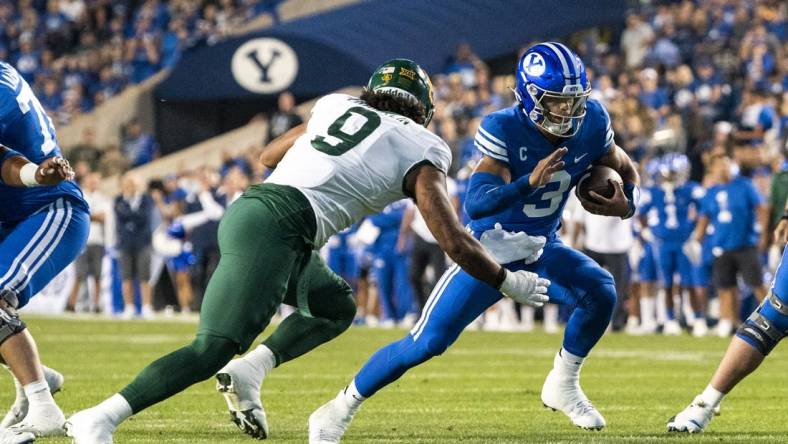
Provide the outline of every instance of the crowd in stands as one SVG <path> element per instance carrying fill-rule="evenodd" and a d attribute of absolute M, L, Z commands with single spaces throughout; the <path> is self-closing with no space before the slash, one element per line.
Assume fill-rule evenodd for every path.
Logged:
<path fill-rule="evenodd" d="M 44 107 L 57 124 L 66 124 L 75 116 L 89 112 L 128 86 L 145 81 L 160 70 L 174 66 L 185 49 L 197 45 L 212 45 L 229 35 L 235 27 L 262 13 L 271 13 L 277 21 L 276 7 L 282 0 L 0 0 L 0 60 L 13 64 L 31 86 Z"/>
<path fill-rule="evenodd" d="M 788 171 L 786 141 L 788 131 L 788 8 L 784 2 L 769 0 L 687 0 L 655 3 L 628 13 L 623 29 L 600 28 L 578 32 L 563 40 L 580 54 L 593 87 L 592 98 L 604 103 L 610 114 L 617 144 L 641 165 L 645 186 L 654 175 L 645 166 L 668 153 L 682 153 L 689 159 L 688 177 L 709 188 L 710 165 L 722 152 L 736 162 L 741 176 L 751 178 L 763 198 L 770 199 L 773 216 L 768 226 L 759 227 L 767 235 L 782 213 L 788 182 L 783 179 Z M 446 264 L 420 223 L 412 205 L 400 204 L 331 240 L 327 253 L 330 264 L 353 284 L 359 295 L 359 322 L 411 323 Z M 151 226 L 156 227 L 160 220 L 167 239 L 178 239 L 181 247 L 191 242 L 190 255 L 178 264 L 173 255 L 167 259 L 169 271 L 187 275 L 175 279 L 184 311 L 198 308 L 201 291 L 217 258 L 215 239 L 217 209 L 229 204 L 247 185 L 264 179 L 266 172 L 256 159 L 264 143 L 302 121 L 294 111 L 292 95 L 282 94 L 278 112 L 270 118 L 269 133 L 245 156 L 225 159 L 221 167 L 179 172 L 146 189 L 144 183 L 114 200 L 136 202 L 138 193 L 151 195 Z M 464 184 L 480 154 L 472 144 L 477 127 L 485 114 L 514 104 L 512 75 L 495 75 L 468 45 L 461 45 L 442 72 L 433 75 L 437 111 L 429 128 L 445 139 L 455 154 L 450 173 L 461 216 Z M 87 132 L 85 143 L 71 152 L 79 174 L 87 175 L 89 171 L 113 172 L 146 162 L 158 156 L 154 140 L 131 121 L 126 128 L 120 159 L 94 158 Z M 516 312 L 512 306 L 488 313 L 488 329 L 504 324 L 527 330 L 533 327 L 533 312 Z M 202 26 L 187 26 L 177 19 L 189 9 L 174 7 L 194 2 L 169 2 L 169 27 L 186 26 L 185 36 L 201 35 Z M 584 225 L 586 239 L 596 237 L 594 222 L 568 213 L 565 228 Z M 544 310 L 545 329 L 556 331 L 558 310 L 551 307 Z M 151 0 L 145 2 L 152 24 L 165 4 Z M 622 303 L 617 329 L 637 310 Z M 637 276 L 637 261 L 629 260 L 623 279 Z M 625 254 L 643 249 L 617 245 L 619 251 L 603 251 L 599 254 Z M 147 28 L 139 23 L 141 12 L 124 24 L 130 29 Z M 765 235 L 757 246 L 763 255 L 768 251 L 770 239 Z M 202 224 L 184 227 L 184 216 L 192 215 Z M 571 233 L 565 239 L 577 239 L 575 247 L 595 251 Z M 138 41 L 135 53 L 145 59 L 145 42 Z M 624 284 L 619 295 L 623 301 L 632 291 Z M 124 82 L 133 78 L 126 64 Z M 154 229 L 146 243 L 156 244 Z M 648 242 L 632 234 L 632 243 Z M 61 1 L 61 8 L 74 2 Z M 217 7 L 208 17 L 224 9 Z M 167 248 L 159 244 L 159 255 Z M 61 90 L 56 82 L 50 89 Z"/>

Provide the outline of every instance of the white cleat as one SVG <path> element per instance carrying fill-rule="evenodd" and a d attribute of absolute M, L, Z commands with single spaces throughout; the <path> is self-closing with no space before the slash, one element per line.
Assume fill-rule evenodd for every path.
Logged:
<path fill-rule="evenodd" d="M 717 325 L 717 334 L 719 337 L 726 338 L 730 337 L 733 331 L 733 325 L 731 321 L 727 319 L 720 319 Z"/>
<path fill-rule="evenodd" d="M 266 415 L 260 399 L 260 391 L 262 375 L 255 371 L 254 367 L 242 359 L 236 359 L 229 363 L 216 374 L 216 390 L 223 394 L 232 420 L 243 432 L 257 439 L 266 439 L 269 431 Z"/>
<path fill-rule="evenodd" d="M 155 320 L 156 315 L 151 305 L 142 305 L 141 309 L 140 314 L 141 319 L 150 321 L 151 320 Z"/>
<path fill-rule="evenodd" d="M 693 433 L 700 433 L 704 431 L 715 414 L 715 411 L 719 411 L 703 401 L 698 395 L 689 406 L 668 421 L 667 428 L 668 432 Z"/>
<path fill-rule="evenodd" d="M 544 405 L 554 411 L 560 411 L 567 415 L 577 427 L 588 430 L 600 430 L 606 426 L 606 421 L 585 395 L 580 386 L 578 377 L 567 377 L 559 375 L 557 371 L 552 369 L 546 379 L 541 394 L 541 399 Z"/>
<path fill-rule="evenodd" d="M 680 324 L 675 320 L 667 320 L 664 325 L 663 334 L 670 336 L 678 336 L 682 334 L 682 330 Z"/>
<path fill-rule="evenodd" d="M 640 329 L 640 334 L 643 335 L 651 335 L 656 333 L 658 329 L 658 325 L 654 322 L 652 321 L 650 322 L 646 321 L 641 324 Z"/>
<path fill-rule="evenodd" d="M 334 399 L 325 404 L 319 408 L 310 415 L 308 423 L 309 431 L 309 444 L 338 444 L 346 431 L 353 417 L 353 413 L 348 412 L 346 408 L 339 407 Z"/>
<path fill-rule="evenodd" d="M 693 325 L 692 334 L 695 337 L 702 337 L 708 335 L 708 327 L 705 319 L 696 319 Z"/>
<path fill-rule="evenodd" d="M 27 444 L 35 442 L 35 436 L 31 433 L 16 433 L 10 430 L 4 429 L 0 429 L 0 444 Z"/>
<path fill-rule="evenodd" d="M 17 398 L 3 419 L 0 423 L 0 428 L 4 429 L 9 427 L 22 421 L 27 414 L 29 405 L 28 402 L 27 397 L 23 395 Z M 52 395 L 60 391 L 64 381 L 63 375 L 53 369 L 43 366 L 43 368 L 45 379 Z"/>
<path fill-rule="evenodd" d="M 120 317 L 123 320 L 131 320 L 135 318 L 136 316 L 136 311 L 134 307 L 135 306 L 126 306 L 123 311 Z"/>
<path fill-rule="evenodd" d="M 112 444 L 115 427 L 103 413 L 97 411 L 95 408 L 92 408 L 78 412 L 70 417 L 66 422 L 64 427 L 67 435 L 72 438 L 74 444 Z"/>
<path fill-rule="evenodd" d="M 64 432 L 63 427 L 65 422 L 65 418 L 60 408 L 54 402 L 50 404 L 43 404 L 34 410 L 30 410 L 23 420 L 12 426 L 7 429 L 16 433 L 33 433 L 36 437 L 53 436 L 63 436 Z"/>

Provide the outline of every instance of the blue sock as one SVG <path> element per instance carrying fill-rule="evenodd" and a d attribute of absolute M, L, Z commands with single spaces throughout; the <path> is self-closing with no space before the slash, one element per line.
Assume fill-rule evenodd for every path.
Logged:
<path fill-rule="evenodd" d="M 694 313 L 695 319 L 705 319 L 705 314 L 701 311 L 695 311 Z"/>
<path fill-rule="evenodd" d="M 671 321 L 675 320 L 674 308 L 667 308 L 666 311 L 667 320 Z"/>

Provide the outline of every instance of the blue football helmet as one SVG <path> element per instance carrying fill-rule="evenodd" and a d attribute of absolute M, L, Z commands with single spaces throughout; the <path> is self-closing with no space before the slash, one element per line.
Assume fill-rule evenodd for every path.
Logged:
<path fill-rule="evenodd" d="M 586 113 L 586 102 L 591 90 L 586 74 L 584 64 L 576 54 L 563 44 L 556 42 L 544 42 L 533 46 L 527 50 L 519 60 L 516 72 L 515 94 L 529 119 L 537 126 L 550 134 L 561 137 L 570 137 L 577 133 Z"/>
<path fill-rule="evenodd" d="M 679 185 L 687 181 L 689 174 L 690 166 L 688 157 L 685 154 L 670 152 L 663 155 L 661 159 L 661 163 L 663 171 L 663 175 L 667 181 Z"/>

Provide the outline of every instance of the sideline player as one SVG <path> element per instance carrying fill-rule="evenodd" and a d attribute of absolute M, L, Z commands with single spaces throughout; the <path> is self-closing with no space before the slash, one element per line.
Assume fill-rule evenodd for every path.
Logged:
<path fill-rule="evenodd" d="M 72 180 L 73 172 L 67 161 L 61 157 L 52 123 L 27 83 L 12 66 L 0 61 L 0 161 L 2 165 L 2 178 L 0 182 L 0 355 L 14 376 L 17 394 L 14 404 L 3 420 L 3 434 L 17 433 L 17 437 L 8 437 L 4 442 L 21 442 L 32 433 L 38 436 L 63 435 L 63 414 L 52 398 L 51 391 L 57 391 L 62 383 L 62 375 L 41 365 L 35 342 L 15 310 L 24 306 L 81 252 L 87 240 L 89 221 L 88 207 L 79 188 Z"/>
<path fill-rule="evenodd" d="M 704 431 L 713 417 L 723 398 L 741 381 L 758 368 L 765 358 L 788 333 L 788 263 L 786 259 L 788 252 L 786 247 L 767 296 L 755 311 L 738 329 L 710 382 L 701 394 L 696 397 L 689 406 L 669 420 L 667 427 L 669 432 L 699 433 Z M 788 240 L 788 205 L 774 233 L 776 241 L 784 245 Z"/>
<path fill-rule="evenodd" d="M 510 270 L 529 270 L 551 279 L 548 293 L 551 302 L 576 305 L 565 330 L 563 346 L 555 356 L 553 369 L 546 378 L 541 394 L 542 402 L 554 410 L 562 410 L 579 428 L 602 429 L 606 422 L 579 387 L 579 374 L 584 359 L 608 327 L 616 299 L 616 289 L 611 275 L 585 255 L 564 245 L 556 234 L 567 196 L 592 164 L 607 165 L 621 174 L 625 184 L 616 183 L 614 197 L 607 199 L 595 194 L 596 203 L 581 199 L 583 206 L 592 213 L 628 218 L 635 214 L 639 178 L 635 167 L 623 150 L 615 145 L 609 115 L 597 101 L 587 99 L 590 89 L 582 61 L 563 44 L 548 42 L 529 47 L 518 62 L 515 93 L 520 103 L 487 116 L 480 126 L 475 139 L 476 146 L 484 155 L 471 177 L 465 207 L 472 220 L 469 228 L 485 245 L 485 238 L 525 234 L 547 237 L 542 256 L 528 257 L 505 243 L 486 245 L 493 255 Z M 452 267 L 443 276 L 434 290 L 420 319 L 406 337 L 377 351 L 366 363 L 347 387 L 310 416 L 310 443 L 338 443 L 362 401 L 400 377 L 409 369 L 445 351 L 469 323 L 501 298 L 500 292 L 457 267 Z"/>
<path fill-rule="evenodd" d="M 648 193 L 643 193 L 639 210 L 643 231 L 649 230 L 656 250 L 657 266 L 664 287 L 667 319 L 663 331 L 666 335 L 681 335 L 681 328 L 676 317 L 682 311 L 682 289 L 686 289 L 690 294 L 690 302 L 695 314 L 693 329 L 693 336 L 702 336 L 706 334 L 705 304 L 702 299 L 703 291 L 696 286 L 694 267 L 682 249 L 695 227 L 695 217 L 700 211 L 700 203 L 706 191 L 696 182 L 688 180 L 689 170 L 689 161 L 684 154 L 669 153 L 662 156 L 658 176 L 655 184 L 648 188 Z M 674 307 L 674 300 L 678 293 L 679 305 Z M 681 278 L 676 286 L 675 276 L 677 272 Z"/>
<path fill-rule="evenodd" d="M 394 59 L 376 69 L 360 99 L 342 94 L 327 95 L 316 103 L 308 124 L 297 127 L 277 139 L 260 158 L 263 164 L 276 169 L 263 184 L 251 186 L 227 211 L 219 229 L 221 260 L 207 288 L 196 338 L 192 343 L 148 365 L 130 385 L 97 406 L 73 415 L 65 426 L 77 444 L 110 444 L 115 428 L 128 417 L 217 373 L 217 389 L 224 394 L 234 422 L 246 433 L 263 440 L 269 432 L 260 397 L 261 380 L 273 368 L 295 358 L 336 337 L 351 325 L 356 310 L 350 286 L 326 266 L 315 251 L 324 245 L 328 238 L 364 217 L 381 211 L 388 203 L 412 196 L 443 249 L 470 275 L 525 304 L 543 305 L 549 282 L 525 271 L 509 272 L 494 261 L 459 222 L 447 194 L 445 174 L 451 162 L 451 153 L 445 142 L 425 129 L 433 112 L 432 85 L 423 69 L 410 60 Z M 241 359 L 230 362 L 234 355 L 245 352 L 266 326 L 282 302 L 297 307 L 261 345 Z"/>

